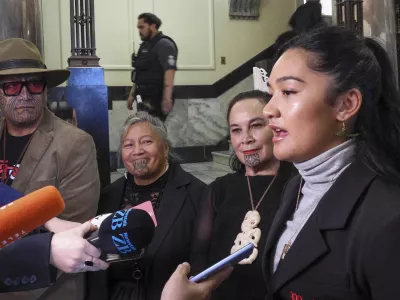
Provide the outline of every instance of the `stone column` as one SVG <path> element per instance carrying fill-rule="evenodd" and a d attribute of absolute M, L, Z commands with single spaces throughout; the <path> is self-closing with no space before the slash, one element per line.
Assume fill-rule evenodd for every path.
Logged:
<path fill-rule="evenodd" d="M 394 0 L 364 0 L 363 4 L 364 18 L 364 36 L 374 37 L 381 41 L 385 47 L 389 54 L 396 75 L 397 77 L 397 61 L 396 38 L 395 8 Z"/>
<path fill-rule="evenodd" d="M 30 41 L 35 44 L 43 55 L 42 19 L 41 4 L 41 0 L 0 0 L 0 40 L 3 40 L 11 38 L 23 38 Z"/>

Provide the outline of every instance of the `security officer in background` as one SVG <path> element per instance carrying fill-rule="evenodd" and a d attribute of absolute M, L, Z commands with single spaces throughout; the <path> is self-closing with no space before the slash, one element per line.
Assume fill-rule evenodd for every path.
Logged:
<path fill-rule="evenodd" d="M 162 22 L 158 17 L 150 13 L 144 13 L 138 16 L 137 27 L 141 38 L 143 42 L 140 47 L 137 56 L 133 56 L 133 64 L 132 79 L 133 85 L 127 103 L 128 109 L 132 110 L 133 101 L 138 100 L 139 95 L 145 106 L 138 102 L 138 110 L 146 110 L 164 121 L 172 109 L 173 105 L 173 85 L 175 72 L 177 69 L 177 61 L 178 49 L 176 43 L 170 38 L 159 31 Z"/>
<path fill-rule="evenodd" d="M 289 20 L 289 24 L 297 34 L 299 34 L 310 30 L 316 27 L 325 25 L 322 16 L 322 6 L 319 0 L 307 0 L 306 3 L 298 7 Z"/>

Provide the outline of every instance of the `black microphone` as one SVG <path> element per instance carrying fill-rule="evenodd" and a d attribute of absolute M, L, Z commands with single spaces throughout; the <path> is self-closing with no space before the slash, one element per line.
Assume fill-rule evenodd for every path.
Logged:
<path fill-rule="evenodd" d="M 86 239 L 94 246 L 100 249 L 102 253 L 102 257 L 108 257 L 112 260 L 116 260 L 125 257 L 129 258 L 139 254 L 143 248 L 147 247 L 150 243 L 154 235 L 155 225 L 149 213 L 143 210 L 137 209 L 131 209 L 127 210 L 121 210 L 109 215 L 107 218 L 102 221 L 99 230 L 91 233 Z"/>

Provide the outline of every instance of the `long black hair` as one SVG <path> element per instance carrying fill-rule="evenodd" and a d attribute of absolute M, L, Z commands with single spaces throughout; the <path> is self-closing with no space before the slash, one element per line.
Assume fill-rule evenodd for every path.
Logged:
<path fill-rule="evenodd" d="M 227 117 L 226 115 L 228 126 L 229 124 L 229 120 L 230 114 L 232 109 L 235 104 L 244 100 L 251 99 L 256 99 L 261 103 L 265 105 L 267 104 L 270 98 L 267 94 L 259 90 L 253 90 L 249 91 L 240 93 L 233 98 L 229 104 L 227 112 Z M 233 152 L 230 158 L 229 164 L 231 169 L 236 172 L 245 172 L 245 165 L 241 163 L 241 162 L 237 157 L 235 153 L 236 152 Z"/>
<path fill-rule="evenodd" d="M 357 144 L 357 152 L 364 163 L 381 175 L 391 180 L 400 181 L 400 98 L 397 84 L 388 54 L 378 42 L 370 38 L 358 37 L 347 28 L 332 26 L 333 27 L 320 28 L 301 35 L 291 40 L 280 49 L 280 55 L 290 49 L 302 49 L 312 54 L 306 63 L 312 70 L 329 75 L 333 80 L 328 99 L 334 103 L 338 96 L 354 88 L 358 89 L 362 95 L 362 103 L 355 122 L 354 132 L 360 133 L 356 138 Z"/>

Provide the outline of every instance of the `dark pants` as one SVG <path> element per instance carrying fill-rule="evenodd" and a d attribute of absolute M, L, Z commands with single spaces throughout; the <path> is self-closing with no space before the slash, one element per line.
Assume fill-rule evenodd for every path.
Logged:
<path fill-rule="evenodd" d="M 141 96 L 143 102 L 142 103 L 138 103 L 137 108 L 138 111 L 146 111 L 150 114 L 158 118 L 164 123 L 167 117 L 168 116 L 163 113 L 161 104 L 162 102 L 162 95 L 151 96 Z M 136 99 L 136 94 L 135 97 Z"/>

